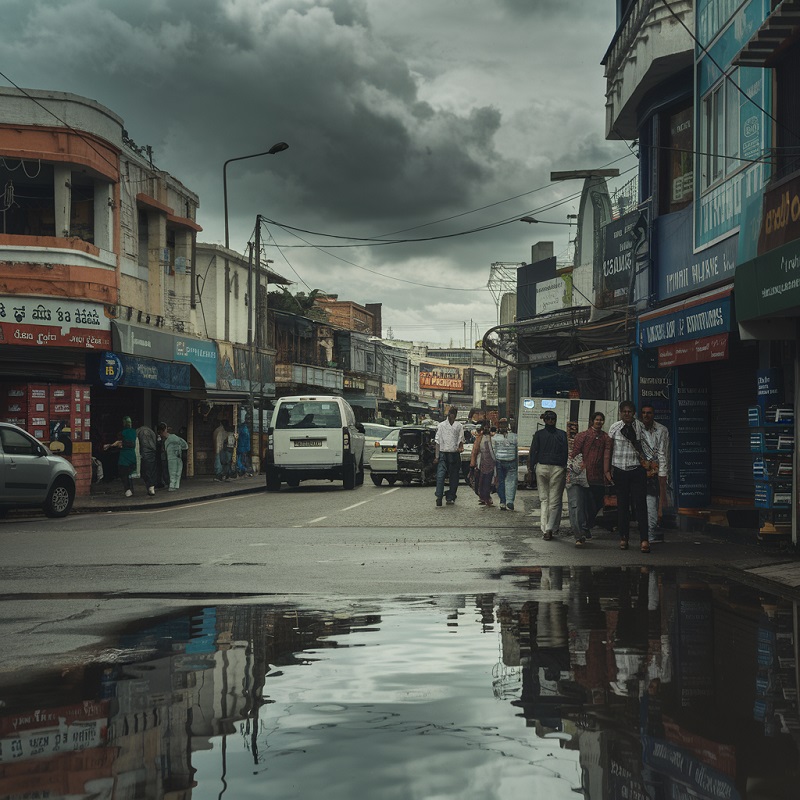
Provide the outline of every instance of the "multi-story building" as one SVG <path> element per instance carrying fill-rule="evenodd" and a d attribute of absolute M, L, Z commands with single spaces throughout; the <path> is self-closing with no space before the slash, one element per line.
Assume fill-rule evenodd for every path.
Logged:
<path fill-rule="evenodd" d="M 320 295 L 316 301 L 317 305 L 327 313 L 331 324 L 345 329 L 380 337 L 382 335 L 381 328 L 381 304 L 371 304 L 363 306 L 353 301 L 338 300 L 338 294 Z"/>
<path fill-rule="evenodd" d="M 605 56 L 607 138 L 639 141 L 639 214 L 645 214 L 651 243 L 649 261 L 638 273 L 633 300 L 638 312 L 638 345 L 633 358 L 635 401 L 655 404 L 658 418 L 670 428 L 673 440 L 671 486 L 684 523 L 695 517 L 706 520 L 755 523 L 753 469 L 747 408 L 756 404 L 758 369 L 779 367 L 787 353 L 765 341 L 760 344 L 736 324 L 734 312 L 734 277 L 740 265 L 755 256 L 764 190 L 773 162 L 770 149 L 781 126 L 773 123 L 775 111 L 793 114 L 794 99 L 788 87 L 771 112 L 772 75 L 761 67 L 780 38 L 769 21 L 761 25 L 771 7 L 785 4 L 756 0 L 746 2 L 629 0 L 620 5 L 617 31 Z M 784 20 L 783 29 L 788 40 L 793 25 Z M 791 56 L 783 68 L 792 75 Z M 736 291 L 736 309 L 744 297 Z"/>

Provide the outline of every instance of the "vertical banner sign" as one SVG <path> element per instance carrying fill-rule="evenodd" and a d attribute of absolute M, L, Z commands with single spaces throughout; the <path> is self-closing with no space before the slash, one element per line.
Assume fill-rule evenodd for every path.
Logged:
<path fill-rule="evenodd" d="M 701 367 L 696 369 L 685 367 L 680 370 L 675 393 L 673 409 L 675 437 L 675 465 L 677 505 L 684 508 L 699 508 L 707 506 L 710 501 L 710 435 L 709 392 L 705 373 Z"/>
<path fill-rule="evenodd" d="M 774 368 L 758 369 L 756 373 L 757 381 L 757 403 L 764 411 L 771 406 L 779 405 L 783 403 L 783 390 L 782 371 Z"/>
<path fill-rule="evenodd" d="M 109 389 L 116 389 L 123 376 L 123 366 L 120 358 L 113 352 L 108 351 L 101 354 L 99 369 L 99 374 L 100 380 L 103 386 Z"/>

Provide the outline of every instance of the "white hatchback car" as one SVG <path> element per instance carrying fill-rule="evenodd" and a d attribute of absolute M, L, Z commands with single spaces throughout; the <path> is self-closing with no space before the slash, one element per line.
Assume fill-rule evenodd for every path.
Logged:
<path fill-rule="evenodd" d="M 32 507 L 40 506 L 48 517 L 65 517 L 72 508 L 76 489 L 76 471 L 69 461 L 54 454 L 24 430 L 10 423 L 0 423 L 0 514 L 9 508 Z"/>
<path fill-rule="evenodd" d="M 277 401 L 267 433 L 267 449 L 265 459 L 266 483 L 268 491 L 279 491 L 282 480 L 295 489 L 303 480 L 314 479 L 342 480 L 345 489 L 353 489 L 364 482 L 364 427 L 356 422 L 352 407 L 340 396 L 317 395 L 285 397 Z"/>

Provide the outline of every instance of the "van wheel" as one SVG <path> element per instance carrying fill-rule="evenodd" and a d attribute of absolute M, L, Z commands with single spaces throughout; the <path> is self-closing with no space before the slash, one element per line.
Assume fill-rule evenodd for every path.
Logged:
<path fill-rule="evenodd" d="M 371 477 L 372 481 L 375 486 L 381 486 L 383 481 L 383 480 L 382 476 L 371 473 Z M 390 481 L 391 483 L 391 478 Z"/>
<path fill-rule="evenodd" d="M 407 487 L 411 486 L 412 482 L 412 478 L 404 477 L 400 480 L 402 480 L 403 485 Z"/>
<path fill-rule="evenodd" d="M 356 486 L 363 486 L 365 477 L 365 472 L 363 462 L 363 457 L 360 464 L 360 468 L 356 476 Z"/>
<path fill-rule="evenodd" d="M 349 490 L 355 489 L 357 480 L 356 466 L 354 464 L 351 466 L 346 466 L 345 469 L 343 479 L 343 488 Z"/>
<path fill-rule="evenodd" d="M 266 479 L 266 485 L 267 491 L 273 492 L 277 492 L 280 490 L 281 482 L 280 477 L 274 473 L 268 472 Z"/>
<path fill-rule="evenodd" d="M 60 479 L 54 483 L 43 506 L 44 513 L 49 517 L 57 518 L 64 517 L 69 513 L 73 504 L 75 493 L 75 486 L 66 480 Z"/>
<path fill-rule="evenodd" d="M 387 477 L 387 482 L 390 486 L 394 486 L 397 480 L 397 477 L 389 477 L 388 479 Z"/>
<path fill-rule="evenodd" d="M 300 478 L 296 477 L 297 476 L 287 477 L 287 483 L 289 487 L 294 488 L 298 488 L 300 484 Z"/>

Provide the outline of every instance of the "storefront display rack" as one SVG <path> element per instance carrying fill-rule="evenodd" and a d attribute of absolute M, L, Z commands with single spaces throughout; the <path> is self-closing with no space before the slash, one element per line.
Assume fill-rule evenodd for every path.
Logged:
<path fill-rule="evenodd" d="M 754 506 L 760 510 L 760 536 L 766 538 L 791 536 L 792 501 L 793 491 L 794 413 L 793 408 L 782 406 L 767 407 L 753 406 L 748 409 L 748 422 L 751 429 L 750 438 L 750 449 L 753 454 Z"/>

